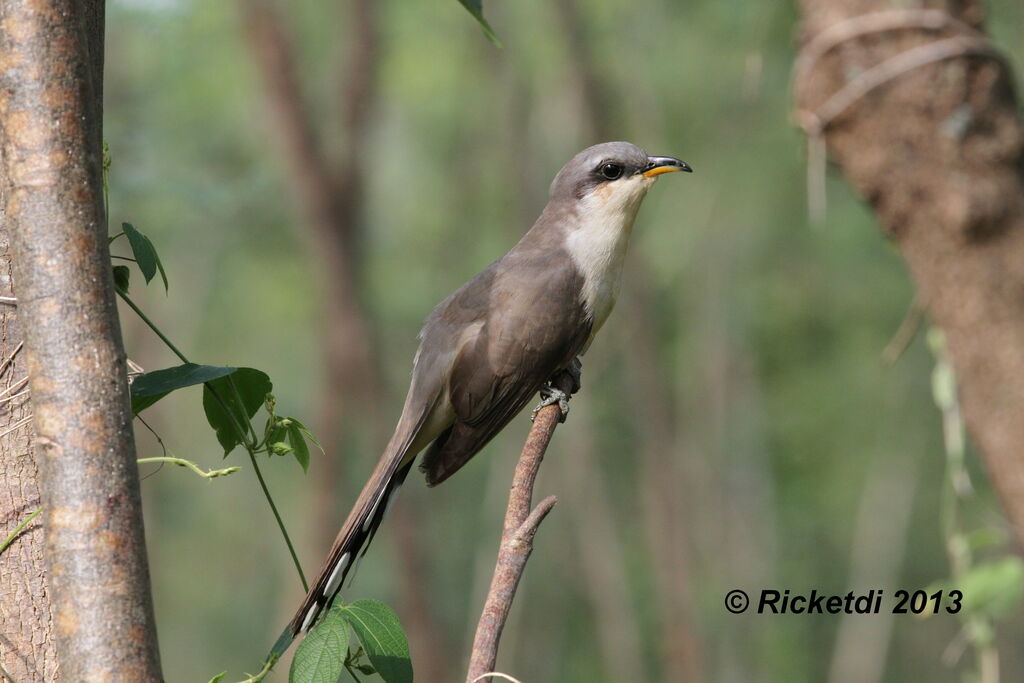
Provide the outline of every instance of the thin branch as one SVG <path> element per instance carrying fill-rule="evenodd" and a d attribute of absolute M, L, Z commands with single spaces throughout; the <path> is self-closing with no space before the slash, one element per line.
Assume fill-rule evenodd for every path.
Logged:
<path fill-rule="evenodd" d="M 296 551 L 279 512 L 260 469 L 253 450 L 246 450 L 249 457 L 261 488 L 285 540 L 290 555 L 300 578 L 304 591 L 308 591 L 308 584 Z"/>
<path fill-rule="evenodd" d="M 477 627 L 466 682 L 472 683 L 494 673 L 499 640 L 509 614 L 518 585 L 532 550 L 533 538 L 540 524 L 557 502 L 555 495 L 547 497 L 531 511 L 534 483 L 546 450 L 561 416 L 557 405 L 551 405 L 542 409 L 537 415 L 523 448 L 514 474 L 495 568 L 489 592 Z"/>
<path fill-rule="evenodd" d="M 882 359 L 888 366 L 896 363 L 910 345 L 920 328 L 924 313 L 924 308 L 920 301 L 920 296 L 915 294 L 897 330 L 882 352 Z"/>
<path fill-rule="evenodd" d="M 10 433 L 15 431 L 28 424 L 32 419 L 33 415 L 29 413 L 29 415 L 19 420 L 13 425 L 12 425 L 2 432 L 0 432 L 0 438 Z"/>
<path fill-rule="evenodd" d="M 25 377 L 1 392 L 0 393 L 0 397 L 4 396 L 13 390 L 13 391 L 17 391 L 23 387 L 28 384 L 28 377 Z"/>
<path fill-rule="evenodd" d="M 250 421 L 246 420 L 244 427 L 239 421 L 234 411 L 230 409 L 215 387 L 207 382 L 203 385 L 209 389 L 214 398 L 219 402 L 234 428 L 249 456 L 263 493 L 274 516 L 299 576 L 304 590 L 308 590 L 306 579 L 289 534 L 262 474 L 255 456 L 257 437 Z M 190 362 L 160 329 L 124 292 L 116 292 L 125 302 L 183 363 Z M 233 380 L 229 377 L 232 390 L 240 404 L 241 399 Z"/>
<path fill-rule="evenodd" d="M 188 468 L 201 477 L 209 480 L 217 477 L 229 475 L 240 470 L 240 467 L 234 466 L 222 469 L 208 470 L 204 470 L 195 463 L 185 459 L 168 456 L 156 457 L 142 458 L 137 460 L 138 464 L 155 463 L 168 463 Z"/>
<path fill-rule="evenodd" d="M 11 353 L 0 365 L 0 375 L 4 372 L 13 360 L 14 358 L 23 347 L 23 342 L 19 342 L 15 349 Z"/>
<path fill-rule="evenodd" d="M 509 681 L 513 683 L 523 683 L 515 678 L 506 674 L 499 672 L 488 672 L 474 679 L 471 683 L 476 683 L 490 677 L 496 677 L 504 679 Z"/>
<path fill-rule="evenodd" d="M 269 673 L 277 660 L 277 657 L 271 657 L 265 663 L 262 669 L 257 674 L 251 675 L 238 683 L 260 683 Z"/>
<path fill-rule="evenodd" d="M 16 539 L 29 523 L 42 512 L 42 508 L 38 508 L 18 525 L 0 545 L 0 553 L 3 553 L 10 544 Z"/>
<path fill-rule="evenodd" d="M 30 390 L 25 390 L 11 396 L 0 398 L 0 404 L 8 402 L 18 398 L 30 395 Z"/>

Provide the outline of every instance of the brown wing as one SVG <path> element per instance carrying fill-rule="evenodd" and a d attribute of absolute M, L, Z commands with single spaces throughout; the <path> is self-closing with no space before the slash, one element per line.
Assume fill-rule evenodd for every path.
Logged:
<path fill-rule="evenodd" d="M 590 323 L 579 301 L 582 279 L 565 252 L 542 254 L 512 254 L 496 266 L 488 295 L 486 319 L 475 338 L 464 346 L 454 363 L 449 386 L 455 421 L 429 448 L 421 465 L 430 486 L 438 484 L 455 472 L 478 452 L 519 413 L 555 371 L 566 366 L 581 350 L 589 335 Z"/>

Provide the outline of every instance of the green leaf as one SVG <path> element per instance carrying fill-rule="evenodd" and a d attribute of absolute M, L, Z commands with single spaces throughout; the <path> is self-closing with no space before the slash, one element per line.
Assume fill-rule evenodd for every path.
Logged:
<path fill-rule="evenodd" d="M 287 428 L 279 423 L 277 421 L 266 433 L 265 443 L 272 447 L 279 443 L 284 442 L 287 437 Z"/>
<path fill-rule="evenodd" d="M 483 15 L 482 4 L 482 0 L 458 0 L 465 8 L 479 23 L 486 37 L 497 47 L 502 47 L 501 42 Z"/>
<path fill-rule="evenodd" d="M 1014 555 L 976 566 L 959 578 L 952 581 L 950 588 L 961 590 L 963 594 L 963 614 L 968 615 L 983 615 L 995 618 L 1001 617 L 1013 612 L 1024 596 L 1024 560 Z"/>
<path fill-rule="evenodd" d="M 209 683 L 221 683 L 223 680 L 227 672 L 224 671 L 210 679 Z"/>
<path fill-rule="evenodd" d="M 337 683 L 342 673 L 348 650 L 348 634 L 344 619 L 336 610 L 329 610 L 298 646 L 289 673 L 289 683 Z"/>
<path fill-rule="evenodd" d="M 250 420 L 264 403 L 266 394 L 272 392 L 272 383 L 266 374 L 256 369 L 241 367 L 231 374 L 208 383 L 204 388 L 203 397 L 203 406 L 207 419 L 226 455 L 243 441 Z"/>
<path fill-rule="evenodd" d="M 299 425 L 297 422 L 293 421 L 288 430 L 289 443 L 292 447 L 294 456 L 305 472 L 308 472 L 310 457 L 309 449 Z"/>
<path fill-rule="evenodd" d="M 413 670 L 409 653 L 408 642 L 395 613 L 390 607 L 376 600 L 360 600 L 351 604 L 334 608 L 342 613 L 354 631 L 366 652 L 373 666 L 386 683 L 411 683 L 413 679 Z"/>
<path fill-rule="evenodd" d="M 308 441 L 312 442 L 321 452 L 325 454 L 325 451 L 320 443 L 305 425 L 295 418 L 286 418 L 289 420 L 295 425 L 296 425 Z"/>
<path fill-rule="evenodd" d="M 130 280 L 130 269 L 126 266 L 122 265 L 113 266 L 113 276 L 115 288 L 126 295 L 128 292 Z"/>
<path fill-rule="evenodd" d="M 168 283 L 165 271 L 157 253 L 150 239 L 141 233 L 129 223 L 122 223 L 123 230 L 128 239 L 137 263 L 144 276 L 147 285 L 159 270 L 166 292 L 168 288 Z"/>
<path fill-rule="evenodd" d="M 187 363 L 182 365 L 150 372 L 140 375 L 132 382 L 131 389 L 132 408 L 133 414 L 137 414 L 155 403 L 172 391 L 182 388 L 208 382 L 235 372 L 235 367 L 210 366 Z"/>

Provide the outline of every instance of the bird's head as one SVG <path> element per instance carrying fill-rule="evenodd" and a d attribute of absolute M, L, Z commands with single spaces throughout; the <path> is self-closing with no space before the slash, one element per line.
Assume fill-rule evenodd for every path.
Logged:
<path fill-rule="evenodd" d="M 679 171 L 692 172 L 691 167 L 679 159 L 667 156 L 649 156 L 642 148 L 627 142 L 608 142 L 589 147 L 576 155 L 562 168 L 553 181 L 550 190 L 551 199 L 581 202 L 588 204 L 597 203 L 608 209 L 623 209 L 636 206 L 659 175 Z"/>

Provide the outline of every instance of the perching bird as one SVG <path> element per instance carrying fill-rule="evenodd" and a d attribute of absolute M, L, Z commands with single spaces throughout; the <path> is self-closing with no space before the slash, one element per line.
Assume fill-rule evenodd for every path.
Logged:
<path fill-rule="evenodd" d="M 409 391 L 394 434 L 346 520 L 309 591 L 273 652 L 281 653 L 298 634 L 309 629 L 333 601 L 359 553 L 367 547 L 420 451 L 427 449 L 420 467 L 432 487 L 456 472 L 514 418 L 540 390 L 546 404 L 558 402 L 565 413 L 567 395 L 547 383 L 559 371 L 574 373 L 578 389 L 579 360 L 612 310 L 619 287 L 622 266 L 638 207 L 659 174 L 693 169 L 675 157 L 649 156 L 640 148 L 627 142 L 609 142 L 584 149 L 564 166 L 551 184 L 549 202 L 534 225 L 510 251 L 462 286 L 434 309 L 420 332 Z"/>

